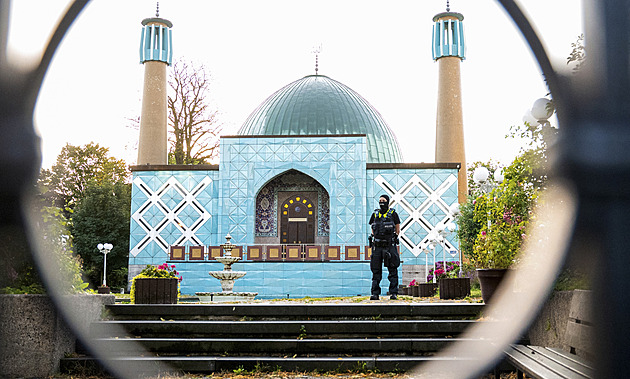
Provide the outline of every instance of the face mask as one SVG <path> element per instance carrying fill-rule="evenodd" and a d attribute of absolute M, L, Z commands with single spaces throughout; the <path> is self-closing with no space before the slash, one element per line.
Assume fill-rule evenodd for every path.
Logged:
<path fill-rule="evenodd" d="M 380 209 L 382 213 L 386 212 L 388 209 L 388 202 L 379 202 Z"/>

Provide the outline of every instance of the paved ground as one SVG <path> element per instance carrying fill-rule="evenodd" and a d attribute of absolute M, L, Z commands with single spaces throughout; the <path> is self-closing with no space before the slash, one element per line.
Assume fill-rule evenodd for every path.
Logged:
<path fill-rule="evenodd" d="M 464 299 L 452 300 L 442 300 L 437 297 L 418 297 L 404 296 L 400 295 L 398 300 L 390 300 L 388 296 L 381 296 L 379 301 L 371 301 L 368 296 L 338 297 L 312 298 L 308 297 L 302 298 L 274 299 L 257 299 L 252 301 L 248 301 L 248 303 L 260 303 L 283 304 L 299 303 L 314 304 L 328 304 L 361 303 L 444 303 L 482 303 L 482 297 L 469 297 Z M 197 297 L 187 296 L 180 297 L 180 302 L 184 302 L 188 299 L 193 300 Z"/>

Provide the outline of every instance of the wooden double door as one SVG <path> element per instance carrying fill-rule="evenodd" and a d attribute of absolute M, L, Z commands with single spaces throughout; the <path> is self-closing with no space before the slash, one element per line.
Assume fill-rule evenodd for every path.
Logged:
<path fill-rule="evenodd" d="M 281 204 L 280 220 L 281 244 L 311 244 L 315 242 L 315 230 L 316 208 L 312 201 L 307 197 L 300 193 L 294 193 L 286 200 Z"/>

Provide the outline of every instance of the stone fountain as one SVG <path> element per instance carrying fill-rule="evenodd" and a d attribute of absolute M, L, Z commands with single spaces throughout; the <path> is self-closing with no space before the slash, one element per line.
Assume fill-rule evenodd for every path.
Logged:
<path fill-rule="evenodd" d="M 236 246 L 230 242 L 232 238 L 229 233 L 226 236 L 226 244 L 220 245 L 224 252 L 223 257 L 217 257 L 216 260 L 224 265 L 223 271 L 210 271 L 209 275 L 220 280 L 222 289 L 222 292 L 195 292 L 201 302 L 223 302 L 242 301 L 253 300 L 258 293 L 246 292 L 233 292 L 233 288 L 235 280 L 245 276 L 247 272 L 241 271 L 233 271 L 231 266 L 242 258 L 232 256 L 231 252 Z"/>

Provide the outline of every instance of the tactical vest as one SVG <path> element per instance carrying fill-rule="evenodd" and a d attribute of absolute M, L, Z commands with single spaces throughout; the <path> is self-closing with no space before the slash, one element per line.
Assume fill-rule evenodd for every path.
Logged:
<path fill-rule="evenodd" d="M 377 240 L 384 240 L 391 241 L 394 236 L 395 232 L 395 225 L 392 216 L 394 210 L 390 208 L 385 214 L 381 214 L 379 209 L 376 209 L 374 213 L 374 220 L 371 226 L 372 228 L 372 233 Z"/>

